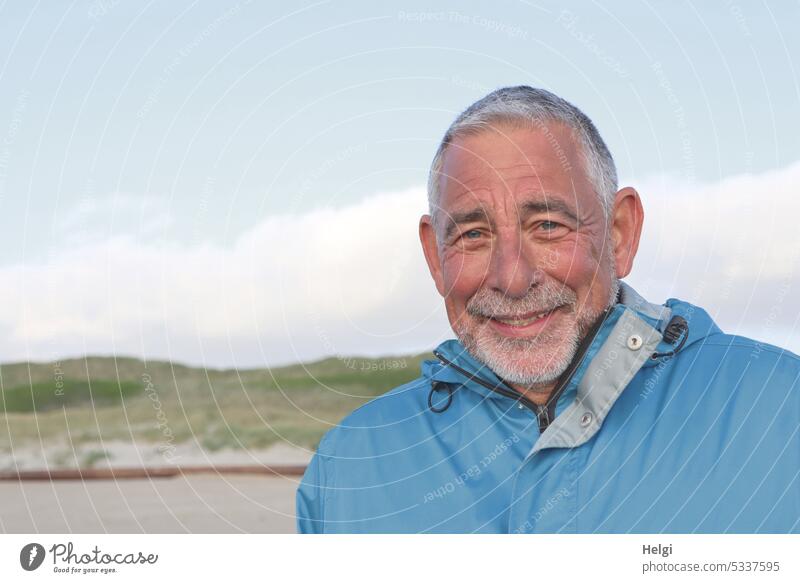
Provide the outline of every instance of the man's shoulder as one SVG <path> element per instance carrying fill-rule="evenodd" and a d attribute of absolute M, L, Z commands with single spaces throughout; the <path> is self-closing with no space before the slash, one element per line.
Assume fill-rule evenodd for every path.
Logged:
<path fill-rule="evenodd" d="M 800 356 L 783 347 L 743 335 L 726 333 L 718 327 L 709 313 L 702 307 L 687 301 L 669 297 L 664 306 L 670 308 L 670 316 L 681 316 L 688 325 L 689 335 L 684 352 L 689 354 L 698 349 L 705 356 L 712 356 L 716 359 L 734 359 L 740 362 L 745 362 L 741 359 L 749 360 L 780 361 L 780 365 L 792 368 L 800 368 Z"/>
<path fill-rule="evenodd" d="M 780 346 L 749 337 L 737 334 L 719 333 L 708 337 L 697 344 L 697 348 L 717 352 L 721 358 L 733 358 L 738 360 L 744 358 L 755 360 L 763 358 L 767 360 L 780 361 L 781 364 L 789 367 L 800 368 L 800 355 Z"/>
<path fill-rule="evenodd" d="M 727 394 L 734 385 L 743 391 L 745 387 L 760 393 L 765 390 L 773 394 L 782 394 L 800 401 L 800 360 L 800 356 L 785 348 L 745 336 L 733 334 L 720 333 L 708 337 L 688 348 L 680 359 L 682 367 L 687 367 L 690 374 L 702 368 L 701 378 L 715 379 L 723 394 Z"/>
<path fill-rule="evenodd" d="M 325 448 L 332 451 L 342 440 L 351 442 L 367 437 L 368 432 L 386 435 L 407 429 L 411 423 L 417 422 L 421 414 L 424 414 L 430 389 L 430 379 L 421 375 L 413 380 L 396 387 L 372 399 L 355 409 L 347 415 L 335 426 L 328 430 L 320 443 L 320 449 Z"/>
<path fill-rule="evenodd" d="M 411 381 L 398 386 L 372 399 L 355 409 L 343 419 L 340 425 L 351 427 L 372 426 L 377 422 L 391 422 L 406 418 L 410 414 L 419 413 L 421 404 L 427 399 L 427 395 L 430 388 L 430 379 L 421 375 Z"/>

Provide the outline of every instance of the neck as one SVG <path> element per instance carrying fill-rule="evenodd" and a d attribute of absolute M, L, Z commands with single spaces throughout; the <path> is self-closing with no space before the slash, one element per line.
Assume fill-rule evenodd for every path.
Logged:
<path fill-rule="evenodd" d="M 508 382 L 506 383 L 522 394 L 529 400 L 538 405 L 544 405 L 550 396 L 556 385 L 556 382 L 540 385 L 522 385 Z"/>

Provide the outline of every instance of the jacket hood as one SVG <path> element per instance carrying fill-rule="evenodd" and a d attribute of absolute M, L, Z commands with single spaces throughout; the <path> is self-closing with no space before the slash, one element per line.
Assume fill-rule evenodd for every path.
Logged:
<path fill-rule="evenodd" d="M 654 334 L 658 334 L 660 339 L 642 367 L 656 366 L 665 359 L 670 358 L 694 344 L 702 341 L 710 335 L 722 333 L 720 329 L 704 309 L 676 298 L 670 298 L 662 305 L 651 304 L 625 282 L 621 282 L 617 305 L 610 309 L 608 315 L 592 338 L 587 338 L 583 342 L 591 342 L 591 346 L 583 354 L 582 362 L 576 369 L 576 375 L 582 374 L 591 359 L 597 354 L 624 313 L 628 312 L 651 327 Z M 497 387 L 506 385 L 490 368 L 472 356 L 459 340 L 451 339 L 440 343 L 434 351 L 438 360 L 425 360 L 421 365 L 422 375 L 431 381 L 461 385 L 477 391 L 488 398 L 501 399 L 505 397 L 483 386 L 478 382 L 470 382 L 470 377 Z M 676 317 L 683 318 L 688 328 L 673 343 L 664 337 L 667 327 Z"/>

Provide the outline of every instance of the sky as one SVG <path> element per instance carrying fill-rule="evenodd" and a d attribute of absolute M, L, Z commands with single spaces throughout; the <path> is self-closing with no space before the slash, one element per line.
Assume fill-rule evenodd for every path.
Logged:
<path fill-rule="evenodd" d="M 90 354 L 165 359 L 216 368 L 271 366 L 332 356 L 398 355 L 429 350 L 453 335 L 419 249 L 416 221 L 426 208 L 425 186 L 429 164 L 443 132 L 461 110 L 495 87 L 523 84 L 546 88 L 573 102 L 592 118 L 616 159 L 621 184 L 637 187 L 644 201 L 646 218 L 639 254 L 628 282 L 653 303 L 676 297 L 704 307 L 727 333 L 743 334 L 799 352 L 800 259 L 796 237 L 800 175 L 800 37 L 800 4 L 793 2 L 429 2 L 136 2 L 121 0 L 16 2 L 0 2 L 0 344 L 0 362 L 53 360 Z"/>

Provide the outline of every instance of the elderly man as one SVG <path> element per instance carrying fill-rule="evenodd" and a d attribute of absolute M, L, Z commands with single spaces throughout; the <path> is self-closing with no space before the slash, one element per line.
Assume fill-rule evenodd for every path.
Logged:
<path fill-rule="evenodd" d="M 673 298 L 654 306 L 619 279 L 630 274 L 643 223 L 642 203 L 634 188 L 618 188 L 613 158 L 591 121 L 576 107 L 547 91 L 524 86 L 496 90 L 464 111 L 447 131 L 433 161 L 429 183 L 430 214 L 422 217 L 419 229 L 424 254 L 457 340 L 448 340 L 433 350 L 437 360 L 424 361 L 420 377 L 360 407 L 324 436 L 297 492 L 298 529 L 302 532 L 800 532 L 800 358 L 779 348 L 721 332 L 704 309 Z"/>

